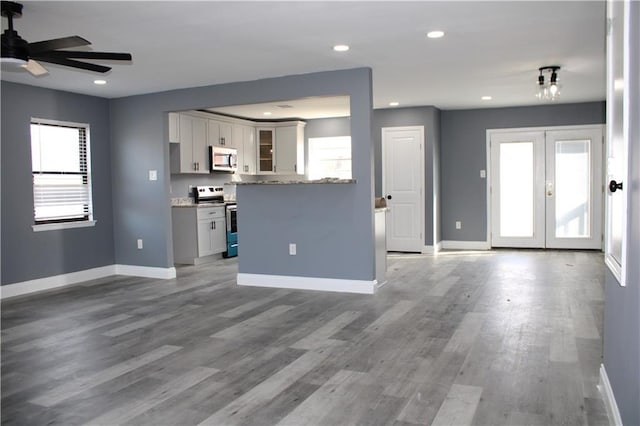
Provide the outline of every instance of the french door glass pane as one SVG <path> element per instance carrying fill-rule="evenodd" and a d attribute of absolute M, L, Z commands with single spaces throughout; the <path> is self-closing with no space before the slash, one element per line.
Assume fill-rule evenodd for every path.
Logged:
<path fill-rule="evenodd" d="M 534 232 L 534 146 L 533 142 L 500 143 L 500 174 L 499 178 L 500 192 L 500 237 L 532 237 Z"/>
<path fill-rule="evenodd" d="M 590 238 L 590 232 L 591 178 L 590 173 L 591 156 L 589 140 L 570 140 L 566 141 L 558 140 L 555 144 L 555 238 Z"/>

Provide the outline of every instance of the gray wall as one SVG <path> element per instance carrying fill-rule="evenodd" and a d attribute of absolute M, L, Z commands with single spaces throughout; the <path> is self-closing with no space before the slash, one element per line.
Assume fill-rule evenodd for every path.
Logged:
<path fill-rule="evenodd" d="M 376 196 L 382 196 L 382 154 L 381 150 L 382 128 L 387 127 L 418 126 L 424 126 L 425 148 L 424 166 L 425 170 L 425 245 L 433 245 L 434 237 L 434 208 L 438 207 L 437 197 L 439 196 L 439 191 L 434 189 L 434 182 L 438 181 L 438 177 L 435 173 L 435 168 L 438 160 L 436 155 L 440 141 L 440 110 L 432 106 L 419 107 L 384 109 L 374 110 L 375 185 L 375 192 Z M 438 229 L 436 231 L 436 242 L 440 241 Z M 439 224 L 436 220 L 436 224 L 439 230 Z M 435 213 L 437 219 L 440 215 Z"/>
<path fill-rule="evenodd" d="M 361 277 L 373 277 L 373 192 L 371 136 L 371 70 L 361 69 L 335 71 L 187 89 L 116 99 L 111 102 L 111 117 L 113 176 L 114 232 L 116 263 L 154 267 L 169 267 L 173 265 L 170 210 L 169 205 L 169 149 L 167 141 L 167 112 L 172 111 L 274 101 L 324 95 L 350 95 L 352 108 L 351 127 L 354 151 L 354 176 L 359 182 L 352 189 L 353 210 L 349 213 L 360 220 L 352 228 L 342 223 L 334 224 L 337 229 L 343 229 L 342 237 L 349 242 L 345 248 L 354 251 L 356 262 L 352 267 L 353 273 Z M 335 249 L 337 241 L 325 241 L 326 245 L 315 247 L 321 255 Z M 270 200 L 273 205 L 295 205 L 295 200 L 278 198 Z M 148 169 L 158 169 L 158 181 L 152 182 L 147 180 Z M 326 189 L 326 195 L 316 203 L 328 203 L 334 190 Z M 136 250 L 136 238 L 145 239 L 145 250 Z M 240 257 L 240 270 L 246 271 L 247 263 Z M 303 216 L 295 219 L 313 227 Z M 244 243 L 244 256 L 251 244 Z"/>
<path fill-rule="evenodd" d="M 630 115 L 630 137 L 629 158 L 630 178 L 625 187 L 625 192 L 629 190 L 628 221 L 627 287 L 620 287 L 612 274 L 607 271 L 605 278 L 604 358 L 604 363 L 624 425 L 640 425 L 640 261 L 640 187 L 640 121 L 640 81 L 633 77 L 629 81 L 631 94 Z M 630 39 L 634 41 L 635 49 L 631 49 L 631 69 L 630 76 L 640 76 L 640 2 L 631 2 L 631 35 Z"/>
<path fill-rule="evenodd" d="M 111 190 L 111 166 L 108 99 L 104 99 L 1 81 L 2 121 L 2 165 L 1 169 L 2 199 L 1 227 L 2 271 L 1 281 L 3 285 L 114 264 L 114 254 Z M 94 218 L 98 221 L 95 227 L 36 232 L 32 231 L 33 219 L 33 195 L 31 165 L 30 130 L 31 117 L 83 123 L 90 123 L 90 138 Z"/>
<path fill-rule="evenodd" d="M 460 241 L 487 241 L 487 226 L 486 179 L 480 178 L 480 170 L 487 169 L 486 146 L 486 129 L 550 126 L 589 124 L 605 124 L 605 102 L 591 102 L 589 103 L 548 105 L 521 107 L 467 110 L 450 110 L 441 112 L 441 148 L 440 159 L 441 163 L 442 239 Z M 461 220 L 463 224 L 461 231 L 454 228 L 456 220 Z"/>

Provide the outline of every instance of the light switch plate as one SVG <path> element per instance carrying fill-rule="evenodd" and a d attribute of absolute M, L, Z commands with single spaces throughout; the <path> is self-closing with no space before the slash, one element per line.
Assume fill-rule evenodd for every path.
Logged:
<path fill-rule="evenodd" d="M 157 170 L 149 170 L 149 180 L 152 181 L 157 181 Z"/>
<path fill-rule="evenodd" d="M 486 178 L 486 170 L 480 170 L 480 177 L 482 178 Z"/>

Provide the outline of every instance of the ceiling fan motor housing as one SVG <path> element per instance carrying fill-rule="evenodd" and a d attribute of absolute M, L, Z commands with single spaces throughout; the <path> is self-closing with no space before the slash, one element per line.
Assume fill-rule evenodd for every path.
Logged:
<path fill-rule="evenodd" d="M 7 1 L 2 1 L 1 8 L 1 15 L 8 18 L 8 29 L 4 31 L 1 37 L 2 53 L 2 58 L 15 59 L 22 61 L 27 62 L 28 58 L 28 43 L 23 39 L 19 35 L 13 28 L 13 17 L 20 17 L 22 14 L 22 5 L 18 3 Z"/>

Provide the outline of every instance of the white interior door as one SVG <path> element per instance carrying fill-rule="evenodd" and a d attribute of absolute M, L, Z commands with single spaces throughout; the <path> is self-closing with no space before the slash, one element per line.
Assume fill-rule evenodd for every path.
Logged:
<path fill-rule="evenodd" d="M 423 127 L 405 127 L 401 128 L 382 128 L 382 154 L 383 194 L 387 199 L 387 204 L 390 210 L 388 215 L 387 230 L 387 251 L 421 252 L 424 245 L 424 198 L 423 194 L 424 182 L 424 158 L 423 147 L 424 131 Z"/>
<path fill-rule="evenodd" d="M 586 129 L 547 131 L 546 137 L 546 247 L 551 248 L 586 249 L 600 249 L 602 245 L 602 134 L 602 127 Z"/>
<path fill-rule="evenodd" d="M 601 249 L 602 242 L 602 126 L 586 126 L 581 128 L 503 132 L 492 133 L 490 140 L 490 155 L 492 179 L 491 186 L 491 246 L 496 247 L 558 248 L 575 249 Z"/>
<path fill-rule="evenodd" d="M 491 200 L 491 246 L 499 247 L 544 248 L 545 239 L 544 194 L 544 132 L 535 131 L 533 132 L 515 132 L 494 134 L 491 138 L 491 163 L 492 177 Z"/>

